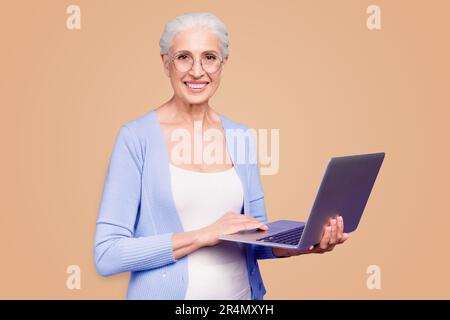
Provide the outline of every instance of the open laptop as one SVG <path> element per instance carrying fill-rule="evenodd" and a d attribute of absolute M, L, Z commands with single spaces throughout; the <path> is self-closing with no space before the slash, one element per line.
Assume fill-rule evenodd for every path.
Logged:
<path fill-rule="evenodd" d="M 328 222 L 329 218 L 341 215 L 344 221 L 344 232 L 349 233 L 357 228 L 385 155 L 384 152 L 378 153 L 355 155 L 340 157 L 334 157 L 330 159 L 321 183 L 308 219 L 306 223 L 298 221 L 283 220 L 267 223 L 269 229 L 265 231 L 257 229 L 248 230 L 229 235 L 219 236 L 222 240 L 293 249 L 306 249 L 313 245 L 319 244 L 323 231 L 323 226 Z"/>

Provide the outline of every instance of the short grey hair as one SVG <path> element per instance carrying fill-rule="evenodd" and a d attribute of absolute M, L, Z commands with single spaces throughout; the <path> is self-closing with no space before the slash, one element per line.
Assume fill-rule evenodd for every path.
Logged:
<path fill-rule="evenodd" d="M 219 41 L 221 46 L 221 52 L 224 57 L 228 57 L 229 50 L 228 35 L 228 31 L 225 25 L 218 17 L 211 13 L 207 12 L 191 12 L 176 17 L 166 24 L 160 39 L 159 45 L 160 47 L 160 54 L 167 54 L 172 44 L 174 36 L 179 32 L 196 27 L 205 27 L 207 28 L 217 35 Z"/>

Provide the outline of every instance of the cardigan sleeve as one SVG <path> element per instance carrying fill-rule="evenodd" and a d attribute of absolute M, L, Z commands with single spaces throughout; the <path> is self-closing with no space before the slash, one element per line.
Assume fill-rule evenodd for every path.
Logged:
<path fill-rule="evenodd" d="M 265 197 L 260 177 L 260 173 L 257 160 L 257 153 L 256 146 L 254 138 L 250 135 L 250 144 L 249 151 L 250 157 L 247 159 L 250 159 L 249 170 L 249 190 L 250 212 L 251 215 L 258 220 L 264 223 L 267 223 L 267 217 L 265 203 Z M 272 247 L 259 245 L 250 244 L 255 253 L 256 259 L 264 259 L 285 258 L 273 254 Z"/>
<path fill-rule="evenodd" d="M 138 138 L 131 128 L 124 124 L 117 135 L 107 171 L 96 226 L 94 253 L 95 265 L 97 271 L 102 277 L 124 272 L 139 271 L 157 268 L 178 261 L 173 257 L 172 242 L 172 232 L 144 237 L 134 237 L 134 229 L 140 206 L 141 190 L 141 179 L 143 163 L 143 157 Z"/>

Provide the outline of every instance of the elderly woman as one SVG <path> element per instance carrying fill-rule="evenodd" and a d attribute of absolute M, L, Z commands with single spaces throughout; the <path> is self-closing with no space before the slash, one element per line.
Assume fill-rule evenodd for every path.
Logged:
<path fill-rule="evenodd" d="M 326 226 L 320 244 L 305 251 L 299 251 L 221 241 L 218 236 L 255 228 L 267 230 L 263 189 L 260 182 L 258 166 L 254 163 L 239 163 L 224 131 L 248 128 L 225 117 L 210 107 L 209 101 L 219 87 L 222 72 L 228 60 L 228 33 L 224 24 L 215 16 L 209 13 L 190 13 L 175 18 L 166 25 L 160 41 L 162 64 L 175 92 L 170 100 L 140 117 L 124 124 L 117 135 L 106 176 L 96 227 L 95 250 L 95 262 L 98 273 L 104 276 L 131 271 L 127 299 L 262 299 L 266 291 L 259 270 L 257 260 L 331 251 L 336 244 L 344 242 L 349 236 L 343 232 L 342 217 L 330 220 Z M 204 142 L 211 140 L 203 138 L 213 130 L 221 136 L 210 143 L 189 143 L 180 162 L 179 144 L 180 131 L 195 140 L 199 134 Z M 223 148 L 224 161 L 207 161 L 203 158 L 192 161 L 192 155 L 204 152 L 213 142 Z M 250 157 L 256 151 L 246 143 L 245 154 Z"/>

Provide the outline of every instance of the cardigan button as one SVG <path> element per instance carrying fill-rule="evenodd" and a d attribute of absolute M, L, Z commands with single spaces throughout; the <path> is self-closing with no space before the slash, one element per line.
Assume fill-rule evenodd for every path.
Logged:
<path fill-rule="evenodd" d="M 162 277 L 165 278 L 166 276 L 166 272 L 163 272 Z"/>

